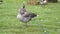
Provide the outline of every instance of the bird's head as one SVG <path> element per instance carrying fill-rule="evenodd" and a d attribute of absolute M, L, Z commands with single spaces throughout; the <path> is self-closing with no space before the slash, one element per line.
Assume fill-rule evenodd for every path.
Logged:
<path fill-rule="evenodd" d="M 25 8 L 25 2 L 23 2 L 21 6 L 21 8 Z"/>

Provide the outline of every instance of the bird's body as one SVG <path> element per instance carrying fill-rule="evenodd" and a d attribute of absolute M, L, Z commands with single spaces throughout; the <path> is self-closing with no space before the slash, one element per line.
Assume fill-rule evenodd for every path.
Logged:
<path fill-rule="evenodd" d="M 2 4 L 3 0 L 0 0 L 0 4 Z"/>
<path fill-rule="evenodd" d="M 27 22 L 28 22 L 33 18 L 37 16 L 36 14 L 29 12 L 28 13 L 25 7 L 25 5 L 23 5 L 21 9 L 20 9 L 18 14 L 17 17 L 21 22 L 26 23 L 23 25 L 27 26 Z"/>
<path fill-rule="evenodd" d="M 46 0 L 45 0 L 41 0 L 40 5 L 41 3 L 41 7 L 42 5 L 45 6 L 47 2 Z"/>
<path fill-rule="evenodd" d="M 40 4 L 45 4 L 47 2 L 45 1 L 41 1 Z"/>
<path fill-rule="evenodd" d="M 26 23 L 29 21 L 30 21 L 31 18 L 29 17 L 24 17 L 23 15 L 19 14 L 18 13 L 17 17 L 21 22 Z"/>

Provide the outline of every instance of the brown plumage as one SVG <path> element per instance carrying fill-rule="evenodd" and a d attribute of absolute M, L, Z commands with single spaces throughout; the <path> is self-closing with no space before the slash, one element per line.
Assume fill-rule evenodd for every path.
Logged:
<path fill-rule="evenodd" d="M 24 4 L 23 4 L 21 9 L 20 10 L 18 15 L 17 16 L 18 19 L 22 22 L 23 22 L 25 27 L 27 26 L 27 22 L 28 22 L 33 18 L 37 16 L 35 13 L 27 12 L 27 11 Z"/>

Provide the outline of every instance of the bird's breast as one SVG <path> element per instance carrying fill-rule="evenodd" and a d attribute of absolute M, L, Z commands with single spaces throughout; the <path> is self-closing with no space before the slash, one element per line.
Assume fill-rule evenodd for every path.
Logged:
<path fill-rule="evenodd" d="M 21 14 L 18 14 L 17 17 L 19 20 L 22 20 L 23 18 Z"/>

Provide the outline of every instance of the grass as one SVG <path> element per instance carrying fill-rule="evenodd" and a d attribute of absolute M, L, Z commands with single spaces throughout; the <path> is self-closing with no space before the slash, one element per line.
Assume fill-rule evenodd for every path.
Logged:
<path fill-rule="evenodd" d="M 3 4 L 1 5 L 0 6 L 0 34 L 43 34 L 43 32 L 41 28 L 41 27 L 38 26 L 38 23 L 34 21 L 35 18 L 38 22 L 42 24 L 44 29 L 46 29 L 47 33 L 48 34 L 59 34 L 60 32 L 60 0 L 59 1 L 58 3 L 48 3 L 48 6 L 47 4 L 45 8 L 40 6 L 41 5 L 26 5 L 26 9 L 30 12 L 36 13 L 40 16 L 38 16 L 30 21 L 28 24 L 28 26 L 25 30 L 23 27 L 23 23 L 19 21 L 18 20 L 16 17 L 18 13 L 18 11 L 20 7 L 22 2 L 24 1 L 27 2 L 24 0 L 3 0 Z"/>

